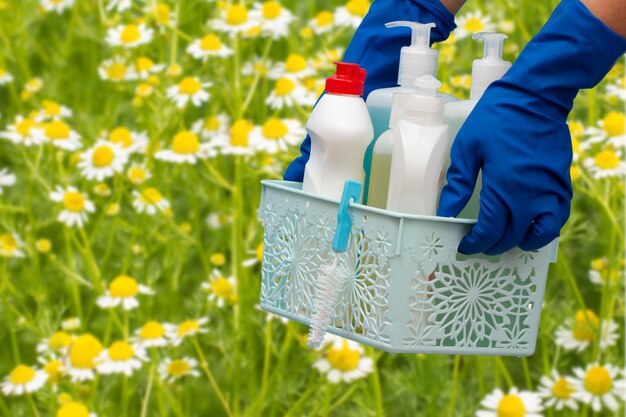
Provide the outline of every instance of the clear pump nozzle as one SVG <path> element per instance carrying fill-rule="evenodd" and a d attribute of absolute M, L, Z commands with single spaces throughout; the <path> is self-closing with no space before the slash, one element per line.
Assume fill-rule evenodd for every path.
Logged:
<path fill-rule="evenodd" d="M 444 109 L 444 102 L 441 98 L 436 96 L 437 89 L 441 87 L 441 82 L 431 75 L 424 75 L 415 80 L 413 84 L 417 89 L 417 94 L 407 94 L 404 104 L 404 112 L 400 118 L 419 123 L 440 123 L 443 121 Z"/>
<path fill-rule="evenodd" d="M 492 82 L 501 78 L 511 66 L 511 63 L 502 59 L 504 41 L 508 36 L 504 34 L 489 32 L 481 32 L 473 35 L 473 39 L 479 40 L 484 39 L 484 49 L 482 58 L 474 60 L 472 70 L 472 80 L 470 94 L 470 99 L 477 101 Z"/>
<path fill-rule="evenodd" d="M 434 77 L 429 75 L 425 75 L 416 80 L 415 80 L 414 84 L 417 88 L 417 95 L 419 95 L 431 97 L 435 97 L 437 89 L 441 87 L 442 83 Z"/>
<path fill-rule="evenodd" d="M 413 81 L 417 78 L 423 75 L 428 75 L 435 76 L 437 69 L 438 51 L 430 47 L 430 41 L 431 29 L 436 27 L 435 23 L 423 23 L 407 21 L 395 21 L 384 24 L 387 28 L 406 27 L 410 28 L 412 32 L 411 40 L 411 44 L 402 48 L 401 52 L 398 76 L 398 84 L 402 86 L 413 86 Z"/>

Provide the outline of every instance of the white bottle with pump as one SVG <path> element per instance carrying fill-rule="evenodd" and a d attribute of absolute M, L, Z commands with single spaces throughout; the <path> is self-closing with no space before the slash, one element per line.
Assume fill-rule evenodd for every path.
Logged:
<path fill-rule="evenodd" d="M 507 36 L 499 33 L 483 32 L 473 35 L 473 39 L 484 39 L 484 49 L 483 58 L 473 60 L 470 99 L 447 103 L 445 107 L 444 119 L 450 130 L 451 144 L 461 127 L 487 88 L 492 82 L 501 78 L 511 66 L 511 63 L 502 59 L 503 43 Z M 479 208 L 479 195 L 482 187 L 481 174 L 479 174 L 474 192 L 463 211 L 458 216 L 463 218 L 477 219 Z"/>
<path fill-rule="evenodd" d="M 399 115 L 392 115 L 392 101 L 398 101 L 397 105 L 393 107 L 393 112 L 401 111 L 404 95 L 417 92 L 414 85 L 415 80 L 424 75 L 435 76 L 437 72 L 438 58 L 438 51 L 430 47 L 430 39 L 431 29 L 435 27 L 435 23 L 422 23 L 406 21 L 396 21 L 385 24 L 386 28 L 409 27 L 412 31 L 411 44 L 402 48 L 400 57 L 398 73 L 398 86 L 374 90 L 368 95 L 366 103 L 371 117 L 374 130 L 374 139 L 367 148 L 363 164 L 366 174 L 364 189 L 364 202 L 375 207 L 383 207 L 386 201 L 388 178 L 388 169 L 391 152 L 390 136 L 380 137 L 390 126 L 392 116 L 399 117 Z M 444 102 L 457 101 L 455 97 L 438 92 L 437 95 L 442 98 Z M 377 192 L 379 187 L 378 183 L 384 184 L 382 194 Z M 373 193 L 378 194 L 372 203 L 369 196 Z M 376 178 L 373 178 L 373 171 L 377 171 Z M 371 183 L 376 181 L 376 185 Z"/>
<path fill-rule="evenodd" d="M 416 82 L 417 94 L 407 95 L 403 101 L 403 112 L 392 131 L 392 154 L 387 209 L 408 214 L 435 215 L 442 185 L 446 161 L 448 157 L 449 142 L 448 127 L 444 122 L 444 101 L 436 95 L 436 91 L 442 84 L 430 74 L 419 78 Z"/>
<path fill-rule="evenodd" d="M 302 190 L 337 200 L 341 198 L 345 181 L 349 179 L 361 182 L 364 180 L 363 161 L 365 150 L 373 138 L 373 129 L 370 117 L 362 95 L 366 71 L 356 64 L 336 62 L 336 74 L 326 80 L 326 91 L 312 111 L 306 124 L 306 129 L 311 138 L 311 148 L 310 157 L 305 167 Z"/>

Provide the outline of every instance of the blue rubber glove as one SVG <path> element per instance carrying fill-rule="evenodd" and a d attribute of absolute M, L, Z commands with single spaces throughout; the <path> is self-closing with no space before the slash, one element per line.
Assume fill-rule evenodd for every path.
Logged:
<path fill-rule="evenodd" d="M 572 193 L 570 170 L 572 155 L 571 140 L 566 120 L 579 89 L 594 87 L 602 79 L 626 49 L 626 40 L 614 32 L 596 17 L 578 0 L 565 0 L 560 3 L 542 29 L 526 46 L 515 63 L 502 79 L 490 85 L 462 127 L 452 145 L 450 166 L 447 173 L 448 184 L 443 188 L 438 211 L 439 216 L 457 216 L 471 197 L 478 173 L 482 168 L 482 185 L 478 222 L 460 243 L 459 251 L 468 254 L 481 253 L 498 254 L 517 246 L 524 250 L 533 250 L 543 247 L 557 237 L 569 216 Z"/>
<path fill-rule="evenodd" d="M 454 17 L 439 0 L 375 0 L 356 31 L 345 53 L 343 61 L 358 64 L 367 71 L 363 95 L 364 99 L 373 90 L 397 85 L 398 70 L 401 47 L 410 44 L 411 35 L 409 27 L 390 30 L 384 27 L 385 23 L 398 20 L 406 20 L 424 23 L 434 22 L 436 26 L 431 33 L 431 42 L 439 42 L 447 39 L 451 31 L 455 28 Z M 305 166 L 309 158 L 311 142 L 308 134 L 300 147 L 301 156 L 295 159 L 287 169 L 284 175 L 284 180 L 302 182 Z"/>

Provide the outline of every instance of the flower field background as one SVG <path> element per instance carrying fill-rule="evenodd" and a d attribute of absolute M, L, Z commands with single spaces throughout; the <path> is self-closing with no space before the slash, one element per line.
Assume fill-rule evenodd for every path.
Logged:
<path fill-rule="evenodd" d="M 624 174 L 626 77 L 622 60 L 596 88 L 580 93 L 569 121 L 574 157 L 571 173 L 575 191 L 571 218 L 563 230 L 557 263 L 551 266 L 536 353 L 530 358 L 460 357 L 436 355 L 392 355 L 334 338 L 319 352 L 305 348 L 307 327 L 273 318 L 258 309 L 263 230 L 256 217 L 261 179 L 278 178 L 296 154 L 308 113 L 370 4 L 365 0 L 336 1 L 220 2 L 193 0 L 6 0 L 0 3 L 0 334 L 1 416 L 361 416 L 611 416 L 624 414 Z M 505 58 L 512 61 L 549 15 L 556 2 L 469 1 L 456 18 L 458 28 L 449 40 L 439 45 L 442 91 L 467 99 L 472 60 L 482 54 L 482 46 L 471 39 L 471 33 L 488 30 L 506 32 Z"/>

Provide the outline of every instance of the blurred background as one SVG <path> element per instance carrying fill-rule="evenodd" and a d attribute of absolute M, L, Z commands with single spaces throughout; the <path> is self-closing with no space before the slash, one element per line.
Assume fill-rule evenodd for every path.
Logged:
<path fill-rule="evenodd" d="M 368 0 L 235 2 L 188 0 L 0 0 L 0 340 L 0 416 L 92 416 L 458 416 L 501 417 L 548 416 L 612 416 L 624 413 L 624 174 L 626 78 L 622 59 L 596 88 L 580 93 L 569 119 L 574 157 L 571 173 L 575 191 L 571 217 L 561 234 L 558 262 L 551 266 L 536 353 L 530 358 L 458 357 L 438 355 L 393 355 L 336 339 L 318 352 L 305 348 L 307 327 L 270 316 L 258 309 L 263 229 L 257 218 L 261 179 L 278 179 L 298 151 L 308 113 L 370 4 Z M 443 92 L 468 99 L 472 59 L 482 56 L 482 44 L 470 39 L 473 32 L 494 31 L 506 33 L 505 59 L 512 61 L 557 5 L 555 1 L 470 0 L 456 16 L 457 29 L 447 41 L 436 46 L 440 53 L 439 74 Z"/>

